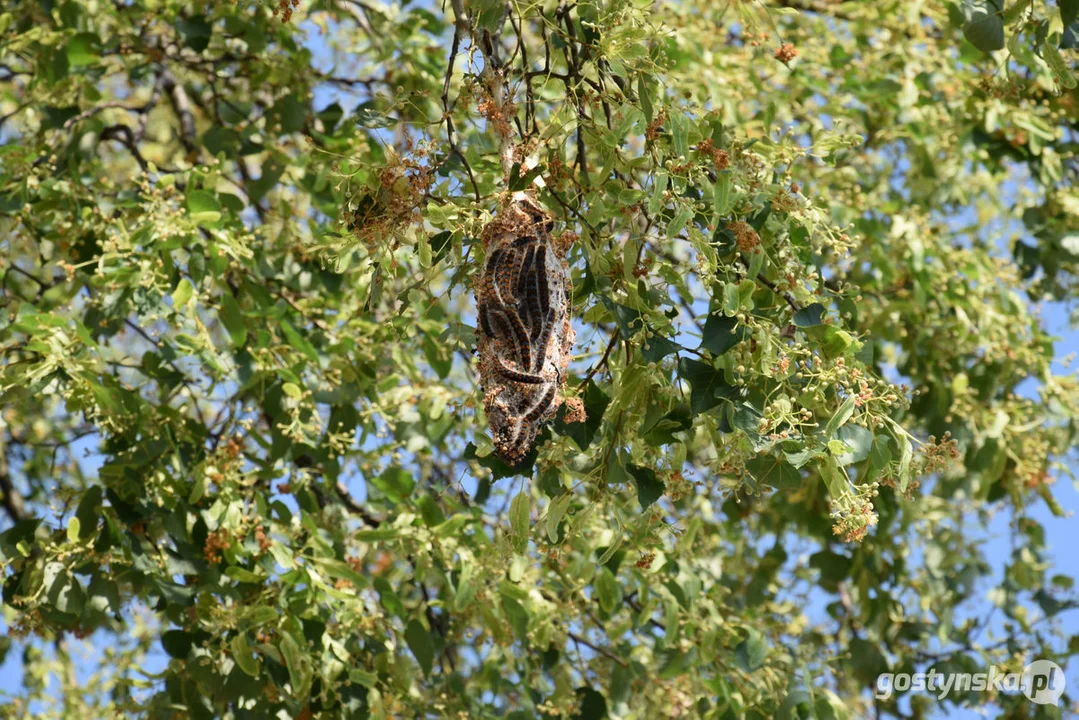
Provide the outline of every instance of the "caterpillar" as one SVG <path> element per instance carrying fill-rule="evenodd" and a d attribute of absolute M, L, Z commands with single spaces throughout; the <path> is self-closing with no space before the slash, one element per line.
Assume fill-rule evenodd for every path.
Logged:
<path fill-rule="evenodd" d="M 553 419 L 560 397 L 575 335 L 569 320 L 570 281 L 565 257 L 568 245 L 553 241 L 550 235 L 553 224 L 552 217 L 530 197 L 520 193 L 504 205 L 480 236 L 487 256 L 475 286 L 479 321 L 477 350 L 480 385 L 484 392 L 484 406 L 496 453 L 510 465 L 516 465 L 530 452 L 542 426 Z"/>

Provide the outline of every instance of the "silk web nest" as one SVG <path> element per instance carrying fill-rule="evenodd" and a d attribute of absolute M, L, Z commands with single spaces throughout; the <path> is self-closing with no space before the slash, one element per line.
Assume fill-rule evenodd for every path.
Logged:
<path fill-rule="evenodd" d="M 486 415 L 497 455 L 511 465 L 516 465 L 529 453 L 542 426 L 553 419 L 561 400 L 575 335 L 569 320 L 570 279 L 565 257 L 573 237 L 569 232 L 558 239 L 551 239 L 552 217 L 529 197 L 520 195 L 509 201 L 483 231 L 481 238 L 487 255 L 483 270 L 475 285 L 478 316 L 478 368 Z"/>

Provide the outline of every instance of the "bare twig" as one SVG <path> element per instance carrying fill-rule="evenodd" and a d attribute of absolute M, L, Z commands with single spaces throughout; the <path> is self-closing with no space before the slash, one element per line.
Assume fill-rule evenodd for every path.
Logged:
<path fill-rule="evenodd" d="M 576 643 L 583 645 L 615 662 L 624 667 L 629 666 L 625 659 L 618 656 L 604 647 L 595 645 L 583 637 L 571 632 L 567 636 Z"/>
<path fill-rule="evenodd" d="M 606 365 L 613 348 L 617 343 L 620 336 L 620 329 L 615 329 L 612 335 L 604 354 L 598 363 L 591 368 L 578 387 L 578 392 L 584 389 L 588 383 L 600 369 Z"/>
<path fill-rule="evenodd" d="M 182 385 L 187 389 L 197 416 L 202 425 L 206 427 L 206 420 L 199 405 L 197 396 L 196 396 L 191 384 L 186 375 L 173 361 L 162 354 L 162 358 L 180 375 Z M 160 349 L 160 344 L 138 325 L 129 319 L 125 318 L 124 323 L 149 343 L 156 349 Z"/>
<path fill-rule="evenodd" d="M 121 143 L 132 155 L 143 172 L 149 171 L 149 164 L 142 155 L 135 140 L 135 136 L 130 126 L 119 124 L 107 127 L 100 133 L 99 140 L 115 140 Z"/>
<path fill-rule="evenodd" d="M 188 152 L 194 152 L 198 149 L 194 142 L 196 135 L 196 128 L 190 99 L 183 86 L 170 73 L 166 72 L 162 74 L 164 91 L 167 92 L 172 107 L 180 122 L 180 141 Z"/>
<path fill-rule="evenodd" d="M 464 165 L 472 185 L 477 203 L 481 198 L 478 187 L 471 167 L 464 155 L 456 143 L 456 133 L 452 118 L 452 105 L 449 96 L 451 80 L 462 36 L 470 32 L 469 23 L 463 7 L 463 0 L 455 0 L 453 6 L 455 15 L 454 32 L 441 96 L 444 112 L 444 118 L 447 128 L 447 136 L 451 151 L 451 155 L 456 155 Z"/>

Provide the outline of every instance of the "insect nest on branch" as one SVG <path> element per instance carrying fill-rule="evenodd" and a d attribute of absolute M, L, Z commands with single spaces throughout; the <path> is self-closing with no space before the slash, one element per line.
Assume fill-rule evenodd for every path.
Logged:
<path fill-rule="evenodd" d="M 570 279 L 565 258 L 569 244 L 551 237 L 552 217 L 533 200 L 519 192 L 485 228 L 481 236 L 486 254 L 483 271 L 475 283 L 478 317 L 478 368 L 488 421 L 497 454 L 511 465 L 516 465 L 529 453 L 543 424 L 552 420 L 559 404 L 575 335 L 569 320 Z"/>

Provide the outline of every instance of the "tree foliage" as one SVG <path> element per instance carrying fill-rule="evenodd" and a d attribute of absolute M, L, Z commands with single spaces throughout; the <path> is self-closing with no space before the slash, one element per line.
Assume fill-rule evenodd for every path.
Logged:
<path fill-rule="evenodd" d="M 1058 366 L 1036 304 L 1074 292 L 1079 248 L 1077 2 L 924 2 L 549 0 L 232 2 L 17 0 L 0 13 L 0 227 L 3 231 L 0 492 L 7 515 L 0 538 L 6 653 L 22 653 L 23 686 L 3 711 L 13 716 L 290 717 L 920 717 L 932 704 L 991 704 L 1010 716 L 1061 717 L 1014 694 L 913 695 L 875 701 L 870 692 L 878 672 L 1007 667 L 1079 653 L 1054 616 L 1076 605 L 1071 578 L 1052 572 L 1035 506 L 1063 514 L 1051 491 L 1074 443 L 1079 385 Z M 493 456 L 472 356 L 477 334 L 473 283 L 483 268 L 482 232 L 516 192 L 535 197 L 567 243 L 576 341 L 564 408 L 518 467 Z M 1005 512 L 1013 556 L 988 558 L 980 527 Z M 74 645 L 89 635 L 97 649 L 93 678 L 77 678 Z"/>

